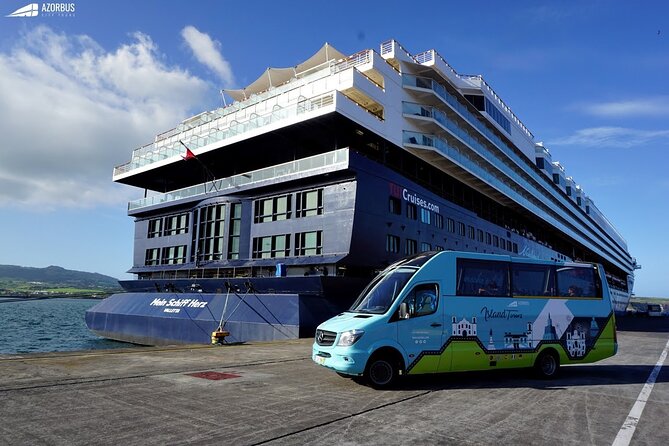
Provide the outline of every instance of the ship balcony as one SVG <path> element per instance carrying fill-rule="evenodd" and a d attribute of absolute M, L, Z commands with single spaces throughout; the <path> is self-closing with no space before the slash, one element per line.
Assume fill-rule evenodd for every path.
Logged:
<path fill-rule="evenodd" d="M 471 88 L 474 87 L 481 90 L 487 96 L 500 108 L 504 111 L 507 115 L 531 141 L 534 137 L 529 130 L 520 120 L 484 79 L 479 75 L 462 75 L 457 73 L 446 61 L 439 53 L 432 49 L 416 55 L 414 58 L 417 63 L 422 65 L 431 67 L 443 77 L 449 80 L 455 86 L 459 89 Z"/>
<path fill-rule="evenodd" d="M 555 207 L 549 200 L 543 199 L 524 177 L 520 173 L 504 163 L 494 160 L 494 155 L 479 151 L 485 148 L 464 131 L 454 134 L 450 132 L 457 130 L 451 123 L 449 132 L 425 133 L 410 131 L 403 131 L 403 145 L 410 152 L 466 183 L 483 193 L 504 204 L 516 208 L 521 212 L 531 212 L 541 219 L 561 230 L 595 251 L 602 252 L 602 248 L 594 245 L 590 239 L 574 231 L 574 219 L 567 219 L 554 209 Z M 473 151 L 470 147 L 476 147 L 477 151 Z"/>
<path fill-rule="evenodd" d="M 498 201 L 512 206 L 511 198 L 519 194 L 484 167 L 481 159 L 454 144 L 449 144 L 444 138 L 437 135 L 411 131 L 403 131 L 403 145 L 408 150 L 429 163 L 436 165 L 442 170 Z"/>
<path fill-rule="evenodd" d="M 415 63 L 413 56 L 398 42 L 394 40 L 390 40 L 383 42 L 380 46 L 380 54 L 397 72 L 401 72 L 400 65 L 401 62 L 411 63 Z"/>
<path fill-rule="evenodd" d="M 198 149 L 213 145 L 217 147 L 248 137 L 255 132 L 269 131 L 300 118 L 304 120 L 306 113 L 314 116 L 327 113 L 334 110 L 334 97 L 332 85 L 328 93 L 322 92 L 306 97 L 302 92 L 303 87 L 311 91 L 308 85 L 326 81 L 330 77 L 343 74 L 345 79 L 347 70 L 359 73 L 372 88 L 367 87 L 359 78 L 354 79 L 355 85 L 361 88 L 348 89 L 346 93 L 351 99 L 367 109 L 370 113 L 383 116 L 379 101 L 372 90 L 383 91 L 384 79 L 382 72 L 390 69 L 382 58 L 372 50 L 365 50 L 354 54 L 341 61 L 332 61 L 309 75 L 300 77 L 285 84 L 213 112 L 205 112 L 184 121 L 178 127 L 158 135 L 155 141 L 134 150 L 130 161 L 114 168 L 113 181 L 119 181 L 141 172 L 180 160 L 185 151 L 182 143 L 198 155 Z M 295 97 L 292 103 L 280 105 L 280 98 Z"/>
<path fill-rule="evenodd" d="M 164 193 L 128 202 L 128 214 L 131 215 L 143 212 L 150 208 L 155 206 L 197 199 L 202 199 L 208 196 L 222 195 L 231 191 L 238 192 L 249 188 L 299 179 L 315 175 L 320 175 L 349 168 L 349 148 L 344 148 L 333 151 L 236 175 L 227 178 L 219 179 Z"/>
<path fill-rule="evenodd" d="M 573 196 L 566 197 L 556 189 L 547 187 L 545 176 L 539 171 L 521 167 L 531 161 L 525 157 L 521 158 L 508 143 L 498 136 L 493 130 L 478 119 L 468 107 L 454 96 L 442 85 L 431 78 L 403 74 L 402 79 L 403 87 L 408 90 L 418 95 L 429 104 L 428 108 L 443 104 L 447 106 L 458 115 L 466 122 L 468 127 L 472 126 L 491 143 L 494 148 L 494 152 L 483 146 L 478 138 L 473 137 L 459 125 L 449 118 L 446 128 L 462 136 L 467 144 L 475 144 L 477 150 L 481 153 L 486 153 L 485 157 L 491 159 L 499 158 L 498 153 L 505 155 L 507 159 L 518 167 L 513 169 L 516 173 L 512 178 L 514 182 L 523 181 L 524 186 L 532 196 L 545 197 L 543 201 L 555 203 L 554 205 L 569 208 L 575 204 L 575 200 Z M 588 222 L 584 212 L 581 222 L 594 228 L 593 224 Z M 526 175 L 537 184 L 531 187 L 525 180 Z M 565 178 L 565 184 L 570 185 L 571 178 Z M 560 165 L 560 171 L 564 176 L 564 169 Z M 405 117 L 420 118 L 406 114 Z M 506 162 L 499 162 L 500 165 L 506 165 Z M 566 187 L 560 187 L 564 193 Z M 433 96 L 428 102 L 429 95 Z M 481 147 L 485 152 L 480 152 Z M 440 122 L 436 118 L 434 122 Z"/>
<path fill-rule="evenodd" d="M 180 161 L 185 153 L 184 144 L 197 155 L 199 149 L 209 146 L 219 146 L 226 142 L 232 142 L 246 137 L 253 132 L 260 130 L 268 131 L 280 127 L 282 123 L 306 115 L 319 115 L 334 110 L 334 93 L 330 93 L 311 98 L 301 98 L 298 102 L 286 107 L 275 106 L 272 110 L 262 114 L 251 113 L 245 120 L 233 120 L 225 126 L 220 128 L 215 125 L 207 127 L 201 126 L 196 130 L 192 129 L 166 138 L 155 143 L 149 144 L 133 152 L 131 161 L 115 168 L 114 167 L 113 180 L 118 181 L 133 175 L 139 171 L 156 167 L 176 161 Z"/>

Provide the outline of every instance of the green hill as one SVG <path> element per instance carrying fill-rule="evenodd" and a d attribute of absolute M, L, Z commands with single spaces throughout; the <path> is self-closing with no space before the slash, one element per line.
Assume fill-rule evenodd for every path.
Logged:
<path fill-rule="evenodd" d="M 0 265 L 0 295 L 33 295 L 37 294 L 68 295 L 103 294 L 120 289 L 117 279 L 102 274 L 70 270 L 57 266 L 51 266 L 44 268 L 25 267 L 12 265 Z"/>

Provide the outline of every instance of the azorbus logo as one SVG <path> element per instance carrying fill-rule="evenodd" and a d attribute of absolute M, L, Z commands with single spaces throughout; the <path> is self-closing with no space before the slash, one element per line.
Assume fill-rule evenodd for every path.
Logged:
<path fill-rule="evenodd" d="M 43 16 L 73 17 L 75 13 L 76 7 L 75 3 L 52 3 L 41 3 L 41 8 L 39 3 L 32 3 L 20 8 L 5 17 L 37 17 L 41 11 Z"/>
<path fill-rule="evenodd" d="M 34 17 L 38 16 L 39 12 L 39 3 L 32 3 L 18 9 L 5 17 Z"/>

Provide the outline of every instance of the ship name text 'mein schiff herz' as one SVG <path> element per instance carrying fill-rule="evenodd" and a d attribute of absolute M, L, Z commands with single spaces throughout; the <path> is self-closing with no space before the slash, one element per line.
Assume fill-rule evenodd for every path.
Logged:
<path fill-rule="evenodd" d="M 229 333 L 225 341 L 275 340 L 312 335 L 317 324 L 346 308 L 375 273 L 403 257 L 421 252 L 447 249 L 567 261 L 591 261 L 604 265 L 616 311 L 624 311 L 632 292 L 635 263 L 625 241 L 583 191 L 487 83 L 482 77 L 458 74 L 434 49 L 413 55 L 393 40 L 347 57 L 328 44 L 303 63 L 290 68 L 270 69 L 245 89 L 225 91 L 227 106 L 191 117 L 133 152 L 130 161 L 114 169 L 113 181 L 144 189 L 144 198 L 129 202 L 128 213 L 135 221 L 133 280 L 121 281 L 125 292 L 113 295 L 88 311 L 86 319 L 89 329 L 104 337 L 143 344 L 210 342 L 211 332 L 221 328 Z"/>

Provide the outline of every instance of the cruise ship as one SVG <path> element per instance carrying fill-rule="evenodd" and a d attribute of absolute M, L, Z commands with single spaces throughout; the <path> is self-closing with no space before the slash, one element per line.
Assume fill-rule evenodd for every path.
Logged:
<path fill-rule="evenodd" d="M 139 344 L 210 343 L 218 331 L 226 342 L 289 339 L 312 335 L 317 324 L 348 307 L 372 276 L 400 258 L 424 251 L 453 250 L 505 254 L 560 261 L 590 261 L 604 265 L 616 312 L 624 312 L 632 293 L 636 261 L 628 252 L 627 243 L 580 186 L 481 76 L 459 74 L 435 49 L 413 54 L 393 39 L 379 46 L 346 56 L 327 43 L 303 63 L 287 68 L 270 68 L 246 88 L 222 91 L 224 106 L 187 119 L 132 152 L 130 161 L 113 169 L 113 181 L 138 188 L 139 198 L 128 203 L 128 215 L 135 221 L 133 279 L 120 282 L 125 291 L 105 299 L 86 313 L 87 327 L 101 336 Z"/>

